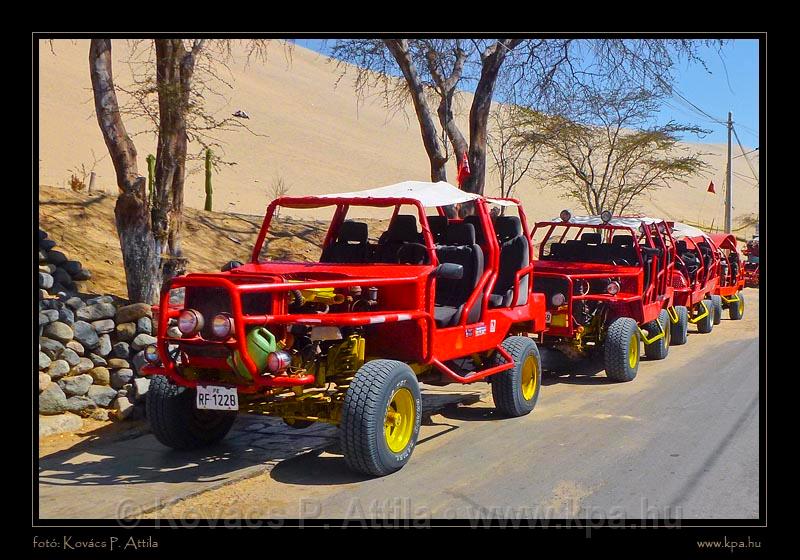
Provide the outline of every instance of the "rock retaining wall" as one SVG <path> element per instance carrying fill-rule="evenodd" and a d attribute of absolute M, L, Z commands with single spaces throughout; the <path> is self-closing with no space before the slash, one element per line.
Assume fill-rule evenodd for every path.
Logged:
<path fill-rule="evenodd" d="M 40 415 L 54 415 L 68 412 L 101 420 L 127 418 L 140 409 L 150 381 L 137 375 L 144 362 L 143 349 L 154 342 L 151 306 L 142 303 L 130 304 L 109 295 L 89 295 L 80 293 L 80 283 L 92 277 L 79 261 L 69 260 L 62 252 L 55 250 L 55 243 L 39 229 L 39 301 L 38 406 Z"/>

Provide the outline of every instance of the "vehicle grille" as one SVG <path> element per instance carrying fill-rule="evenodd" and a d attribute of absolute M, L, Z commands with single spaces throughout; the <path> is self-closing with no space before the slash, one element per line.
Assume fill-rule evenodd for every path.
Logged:
<path fill-rule="evenodd" d="M 230 295 L 225 288 L 217 287 L 187 287 L 186 290 L 184 307 L 196 310 L 201 313 L 204 319 L 204 326 L 200 333 L 202 337 L 208 339 L 212 338 L 211 326 L 213 317 L 217 314 L 224 312 L 230 313 L 232 309 Z M 271 295 L 267 293 L 248 293 L 242 295 L 242 309 L 244 314 L 268 314 L 271 310 Z"/>
<path fill-rule="evenodd" d="M 552 296 L 556 293 L 561 293 L 568 297 L 569 299 L 568 282 L 565 278 L 557 278 L 545 277 L 534 275 L 534 292 L 540 293 L 544 293 L 546 297 L 546 304 L 549 309 L 553 307 L 551 302 Z"/>

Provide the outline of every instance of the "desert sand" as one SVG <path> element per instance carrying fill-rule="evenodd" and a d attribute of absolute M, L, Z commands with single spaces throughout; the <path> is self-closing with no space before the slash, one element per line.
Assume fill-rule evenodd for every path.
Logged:
<path fill-rule="evenodd" d="M 257 135 L 244 131 L 222 132 L 218 135 L 224 146 L 224 158 L 236 165 L 222 167 L 214 177 L 214 210 L 254 215 L 262 213 L 270 197 L 270 187 L 275 177 L 282 177 L 290 188 L 290 194 L 327 193 L 386 185 L 408 179 L 428 180 L 429 167 L 412 110 L 389 115 L 378 98 L 359 103 L 353 91 L 349 75 L 336 85 L 340 70 L 324 56 L 296 45 L 289 55 L 276 43 L 265 62 L 253 61 L 246 65 L 241 47 L 235 48 L 230 77 L 233 89 L 220 88 L 224 98 L 210 98 L 210 104 L 220 117 L 242 109 L 251 117 L 246 122 Z M 57 40 L 52 47 L 46 42 L 40 43 L 39 86 L 39 184 L 65 187 L 72 171 L 84 164 L 88 170 L 93 164 L 97 177 L 96 188 L 112 194 L 116 191 L 113 169 L 95 119 L 88 65 L 88 41 Z M 655 192 L 651 199 L 642 201 L 639 211 L 683 221 L 719 226 L 723 220 L 724 145 L 694 144 L 690 147 L 709 154 L 705 158 L 713 170 L 705 176 Z M 564 207 L 580 210 L 575 203 L 562 200 L 557 189 L 526 180 L 519 184 L 516 193 L 523 201 L 530 219 L 549 219 Z M 734 177 L 734 217 L 758 213 L 758 189 L 749 181 Z M 202 208 L 204 198 L 202 165 L 198 160 L 190 163 L 185 196 L 188 207 Z M 146 122 L 127 120 L 128 131 L 135 134 L 140 173 L 146 174 L 145 156 L 154 151 L 154 135 L 144 133 Z M 114 41 L 114 74 L 119 86 L 130 83 L 130 71 L 125 62 L 130 46 L 122 39 Z M 744 158 L 734 159 L 734 171 L 744 176 L 751 176 Z M 462 95 L 460 120 L 465 123 L 469 94 Z M 495 181 L 490 174 L 486 194 L 497 194 Z M 705 192 L 710 179 L 717 186 L 717 195 Z M 455 179 L 455 162 L 448 169 L 452 183 Z M 751 230 L 741 230 L 738 235 L 750 236 Z"/>

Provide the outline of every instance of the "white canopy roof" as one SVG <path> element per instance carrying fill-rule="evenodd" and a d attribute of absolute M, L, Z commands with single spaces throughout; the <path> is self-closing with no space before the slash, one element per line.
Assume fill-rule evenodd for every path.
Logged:
<path fill-rule="evenodd" d="M 392 185 L 359 191 L 321 195 L 317 195 L 313 198 L 324 198 L 328 199 L 347 198 L 369 199 L 374 198 L 402 198 L 418 200 L 424 207 L 436 207 L 455 204 L 480 199 L 480 195 L 466 192 L 461 190 L 449 183 L 444 181 L 435 182 L 415 181 L 405 181 Z"/>
<path fill-rule="evenodd" d="M 679 238 L 684 237 L 695 237 L 699 236 L 708 237 L 706 233 L 699 229 L 693 226 L 683 223 L 679 222 L 675 222 L 672 228 L 673 237 Z"/>
<path fill-rule="evenodd" d="M 648 217 L 614 217 L 607 225 L 637 228 L 643 224 L 661 223 L 665 220 Z M 605 224 L 599 216 L 572 216 L 569 221 L 564 223 L 589 226 L 596 225 L 600 226 Z M 561 217 L 556 217 L 551 220 L 553 222 L 562 222 Z"/>

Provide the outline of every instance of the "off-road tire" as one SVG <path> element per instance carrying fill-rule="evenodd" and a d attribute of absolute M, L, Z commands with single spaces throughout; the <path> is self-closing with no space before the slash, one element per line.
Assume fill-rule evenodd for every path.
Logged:
<path fill-rule="evenodd" d="M 606 374 L 610 380 L 618 382 L 630 382 L 636 377 L 640 361 L 639 356 L 641 341 L 638 325 L 634 319 L 627 317 L 619 317 L 612 322 L 607 330 L 604 346 L 604 359 Z M 629 357 L 629 350 L 634 336 L 637 346 L 637 357 L 635 365 L 631 365 Z"/>
<path fill-rule="evenodd" d="M 195 406 L 196 391 L 190 388 L 178 386 L 162 375 L 154 375 L 150 379 L 146 402 L 146 412 L 151 429 L 157 440 L 166 446 L 179 450 L 195 449 L 213 444 L 223 439 L 230 430 L 237 416 L 237 411 L 197 410 Z"/>
<path fill-rule="evenodd" d="M 671 346 L 678 345 L 682 345 L 686 343 L 688 338 L 688 321 L 689 317 L 688 308 L 684 306 L 675 306 L 674 309 L 678 317 L 678 323 L 673 323 L 670 321 L 671 338 L 670 343 Z"/>
<path fill-rule="evenodd" d="M 667 309 L 662 309 L 658 317 L 657 322 L 663 327 L 664 332 L 664 336 L 651 344 L 645 344 L 645 354 L 648 359 L 655 360 L 661 360 L 667 357 L 671 340 L 671 323 Z M 652 321 L 645 327 L 648 332 L 648 338 L 653 337 L 661 331 L 658 325 L 654 324 L 656 321 Z"/>
<path fill-rule="evenodd" d="M 407 364 L 393 360 L 377 359 L 364 364 L 356 373 L 345 395 L 340 426 L 341 447 L 346 461 L 350 468 L 364 474 L 376 476 L 385 476 L 402 468 L 408 461 L 416 444 L 422 418 L 421 394 L 416 376 Z M 384 424 L 389 406 L 395 391 L 404 387 L 411 392 L 415 406 L 415 414 L 413 430 L 408 444 L 398 452 L 394 452 L 389 448 L 384 436 Z"/>
<path fill-rule="evenodd" d="M 501 346 L 511 357 L 514 363 L 514 367 L 494 375 L 490 377 L 493 399 L 498 412 L 504 416 L 511 417 L 519 417 L 529 414 L 535 407 L 540 391 L 542 366 L 540 354 L 537 345 L 532 339 L 521 336 L 512 336 L 505 339 Z M 535 381 L 534 393 L 527 399 L 523 392 L 523 370 L 525 362 L 531 355 L 535 362 Z M 504 364 L 506 360 L 497 352 L 494 362 L 494 366 Z"/>
<path fill-rule="evenodd" d="M 696 323 L 697 327 L 699 333 L 706 334 L 712 332 L 714 323 L 713 318 L 714 311 L 711 305 L 710 300 L 702 300 L 699 304 L 703 306 L 707 311 L 708 309 L 708 314 L 701 320 Z"/>
<path fill-rule="evenodd" d="M 732 320 L 740 320 L 743 318 L 744 308 L 744 297 L 741 291 L 737 293 L 740 301 L 730 303 L 728 309 L 729 307 L 729 318 Z"/>
<path fill-rule="evenodd" d="M 719 325 L 721 321 L 723 309 L 721 296 L 717 295 L 711 295 L 711 303 L 713 310 L 713 325 Z"/>

